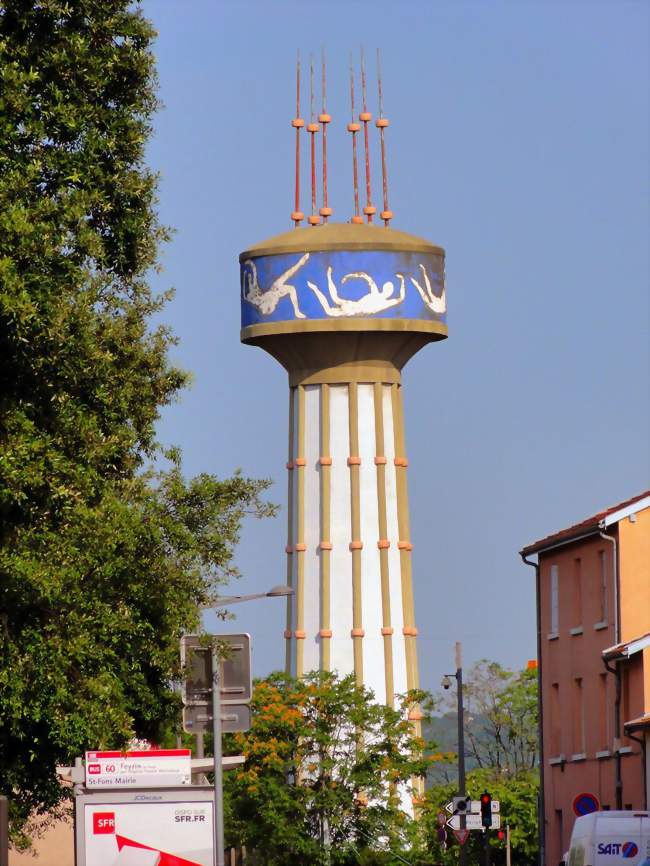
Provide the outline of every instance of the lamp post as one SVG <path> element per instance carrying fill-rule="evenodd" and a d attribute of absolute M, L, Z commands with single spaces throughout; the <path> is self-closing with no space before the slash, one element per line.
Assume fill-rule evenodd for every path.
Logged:
<path fill-rule="evenodd" d="M 455 677 L 457 684 L 457 713 L 458 735 L 458 792 L 460 796 L 466 796 L 465 754 L 464 739 L 464 718 L 463 695 L 462 662 L 462 646 L 461 642 L 456 642 L 455 647 L 456 673 L 452 674 L 445 674 L 442 681 L 443 688 L 447 689 L 451 687 L 450 677 Z M 459 860 L 460 866 L 466 866 L 467 860 L 465 844 L 460 846 L 460 855 Z M 466 820 L 465 813 L 459 814 L 460 822 L 460 829 L 466 829 Z"/>
<path fill-rule="evenodd" d="M 219 661 L 215 648 L 213 646 L 212 656 L 213 684 L 212 688 L 213 708 L 213 735 L 215 815 L 215 866 L 225 866 L 224 851 L 223 779 L 222 733 L 220 681 L 221 675 Z M 213 602 L 214 607 L 224 607 L 234 604 L 267 597 L 285 597 L 293 595 L 294 591 L 292 587 L 285 585 L 276 585 L 266 592 L 246 595 L 217 597 Z"/>

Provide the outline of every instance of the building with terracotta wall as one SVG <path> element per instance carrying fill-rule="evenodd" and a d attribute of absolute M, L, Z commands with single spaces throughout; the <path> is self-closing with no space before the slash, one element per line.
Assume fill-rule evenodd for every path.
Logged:
<path fill-rule="evenodd" d="M 573 799 L 583 791 L 597 796 L 602 809 L 647 809 L 650 772 L 650 490 L 646 492 L 529 545 L 520 552 L 525 562 L 536 568 L 542 781 L 542 863 L 546 866 L 558 864 L 569 845 L 574 820 Z"/>

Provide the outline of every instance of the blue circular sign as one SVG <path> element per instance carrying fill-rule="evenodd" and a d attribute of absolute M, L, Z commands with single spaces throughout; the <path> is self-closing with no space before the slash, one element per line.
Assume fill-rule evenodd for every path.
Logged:
<path fill-rule="evenodd" d="M 600 803 L 598 798 L 594 794 L 582 792 L 576 796 L 573 801 L 573 811 L 578 816 L 586 815 L 600 810 Z"/>

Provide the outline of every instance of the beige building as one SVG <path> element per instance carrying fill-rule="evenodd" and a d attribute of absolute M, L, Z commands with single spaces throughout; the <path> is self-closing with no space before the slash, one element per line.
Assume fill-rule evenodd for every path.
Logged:
<path fill-rule="evenodd" d="M 594 795 L 603 810 L 647 808 L 650 772 L 650 490 L 525 547 L 520 555 L 536 569 L 543 778 L 542 791 L 544 865 L 555 866 L 567 849 L 575 817 L 574 802 L 580 794 Z"/>

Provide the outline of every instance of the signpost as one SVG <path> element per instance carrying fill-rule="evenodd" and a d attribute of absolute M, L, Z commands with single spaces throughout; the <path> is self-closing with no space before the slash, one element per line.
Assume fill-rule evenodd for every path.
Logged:
<path fill-rule="evenodd" d="M 186 635 L 181 638 L 181 661 L 186 672 L 183 688 L 183 701 L 185 708 L 183 720 L 185 731 L 196 732 L 194 725 L 201 725 L 200 730 L 206 731 L 211 721 L 214 743 L 214 803 L 215 811 L 214 834 L 215 866 L 223 866 L 224 840 L 222 743 L 223 730 L 247 730 L 250 725 L 250 713 L 245 713 L 252 696 L 250 634 L 233 634 L 229 635 L 211 635 L 212 644 L 205 646 L 205 636 Z M 224 650 L 220 651 L 220 643 Z"/>

